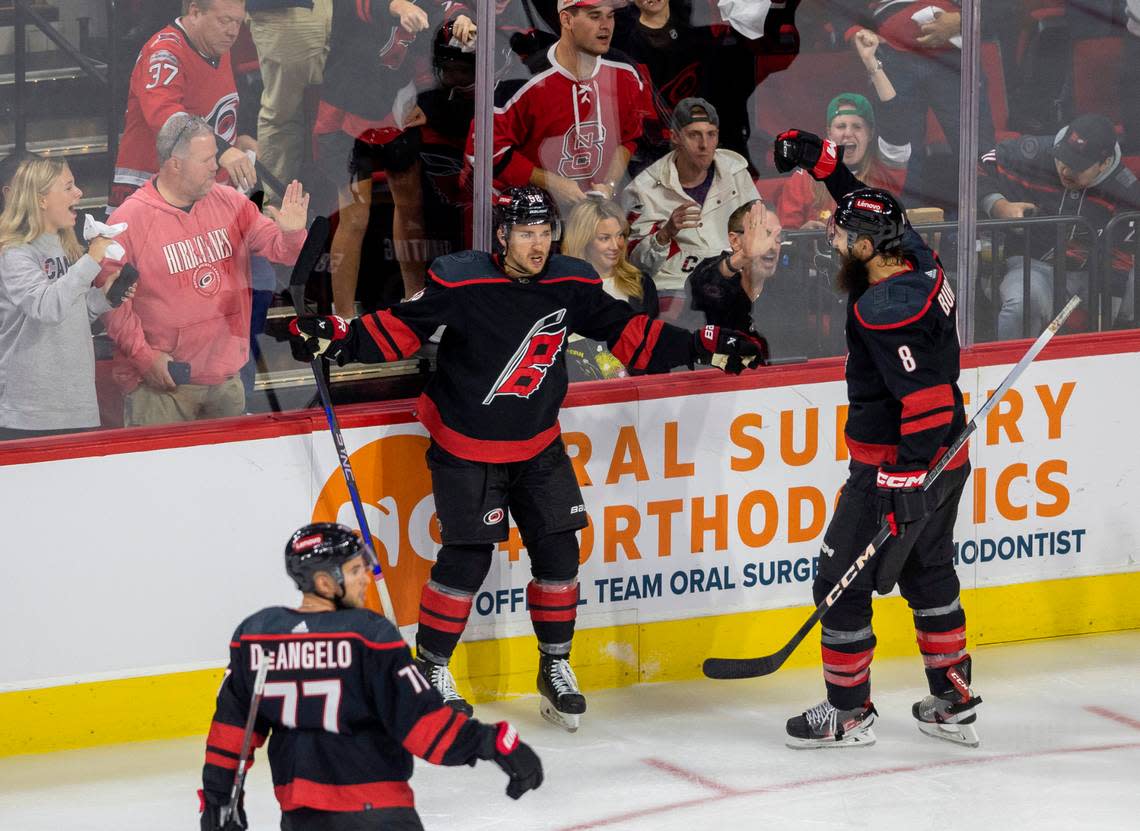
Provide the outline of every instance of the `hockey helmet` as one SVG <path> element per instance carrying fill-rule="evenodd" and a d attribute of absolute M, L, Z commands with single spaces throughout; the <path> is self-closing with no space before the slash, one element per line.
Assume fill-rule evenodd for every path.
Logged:
<path fill-rule="evenodd" d="M 474 44 L 465 45 L 454 35 L 454 21 L 447 21 L 437 29 L 432 45 L 432 61 L 435 77 L 440 86 L 466 89 L 473 86 L 476 60 Z"/>
<path fill-rule="evenodd" d="M 494 198 L 494 220 L 496 229 L 503 228 L 505 234 L 509 235 L 511 228 L 516 225 L 527 225 L 550 224 L 553 240 L 558 241 L 561 235 L 561 224 L 557 207 L 553 199 L 547 191 L 537 186 L 527 186 L 508 188 Z"/>
<path fill-rule="evenodd" d="M 290 538 L 285 547 L 285 569 L 301 592 L 313 592 L 316 572 L 326 572 L 336 580 L 343 592 L 344 582 L 341 567 L 345 562 L 363 553 L 363 546 L 359 537 L 352 529 L 338 523 L 313 523 L 298 529 Z"/>
<path fill-rule="evenodd" d="M 867 236 L 871 241 L 876 252 L 888 251 L 898 245 L 907 227 L 907 222 L 903 208 L 896 198 L 886 190 L 875 188 L 863 188 L 853 191 L 840 199 L 832 218 L 835 226 L 848 232 L 848 247 L 853 246 L 859 237 Z"/>

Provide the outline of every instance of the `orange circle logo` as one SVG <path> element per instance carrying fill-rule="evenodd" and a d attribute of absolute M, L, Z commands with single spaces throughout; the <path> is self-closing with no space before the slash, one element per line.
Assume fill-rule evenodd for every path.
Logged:
<path fill-rule="evenodd" d="M 425 459 L 430 439 L 419 435 L 394 435 L 372 441 L 349 456 L 359 490 L 374 549 L 380 562 L 401 625 L 417 622 L 421 588 L 428 579 L 440 540 L 429 473 Z M 358 524 L 343 476 L 338 466 L 326 481 L 317 499 L 312 516 L 313 522 L 339 522 L 356 529 Z"/>

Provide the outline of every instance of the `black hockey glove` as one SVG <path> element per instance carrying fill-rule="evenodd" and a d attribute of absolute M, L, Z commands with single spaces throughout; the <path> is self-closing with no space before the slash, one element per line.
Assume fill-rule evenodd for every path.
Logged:
<path fill-rule="evenodd" d="M 715 366 L 730 374 L 740 374 L 744 368 L 761 366 L 767 362 L 768 348 L 765 340 L 753 332 L 747 333 L 712 325 L 696 330 L 693 334 L 693 351 L 696 362 Z"/>
<path fill-rule="evenodd" d="M 299 361 L 308 363 L 318 356 L 340 363 L 339 359 L 344 349 L 348 332 L 348 324 L 343 318 L 334 315 L 326 316 L 306 315 L 290 319 L 288 326 L 290 347 L 294 358 Z"/>
<path fill-rule="evenodd" d="M 899 536 L 905 534 L 907 526 L 924 518 L 928 512 L 924 493 L 921 487 L 927 475 L 926 469 L 914 470 L 891 469 L 897 466 L 883 466 L 878 469 L 877 480 L 881 519 L 889 523 L 892 535 Z"/>
<path fill-rule="evenodd" d="M 843 159 L 843 148 L 810 132 L 792 129 L 777 135 L 774 147 L 774 162 L 777 169 L 784 174 L 798 167 L 804 168 L 816 180 L 826 179 Z"/>
<path fill-rule="evenodd" d="M 244 809 L 243 799 L 239 799 L 239 804 L 237 809 L 223 826 L 220 819 L 223 803 L 216 802 L 202 790 L 198 790 L 200 802 L 200 831 L 245 831 L 248 825 Z"/>
<path fill-rule="evenodd" d="M 520 740 L 517 732 L 513 726 L 504 721 L 493 725 L 483 725 L 484 732 L 478 753 L 480 759 L 494 760 L 510 779 L 505 793 L 512 799 L 519 799 L 526 791 L 538 788 L 543 782 L 543 771 L 540 759 L 531 748 Z"/>

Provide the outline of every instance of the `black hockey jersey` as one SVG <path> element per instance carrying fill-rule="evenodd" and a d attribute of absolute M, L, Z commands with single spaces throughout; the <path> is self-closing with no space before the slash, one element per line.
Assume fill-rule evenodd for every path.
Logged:
<path fill-rule="evenodd" d="M 230 645 L 230 663 L 218 695 L 215 715 L 208 735 L 203 774 L 204 789 L 211 803 L 226 804 L 237 767 L 254 678 L 263 659 L 271 662 L 251 744 L 259 748 L 269 736 L 268 753 L 275 793 L 283 812 L 302 808 L 335 811 L 415 807 L 409 780 L 413 769 L 413 754 L 436 764 L 457 765 L 476 760 L 481 723 L 447 707 L 438 692 L 421 676 L 401 635 L 386 619 L 366 609 L 304 613 L 284 607 L 270 607 L 254 614 L 238 626 Z"/>
<path fill-rule="evenodd" d="M 870 286 L 863 294 L 848 296 L 846 327 L 847 357 L 845 372 L 849 404 L 845 434 L 852 461 L 910 471 L 930 468 L 965 427 L 965 413 L 958 381 L 960 370 L 960 347 L 956 325 L 956 298 L 937 256 L 913 229 L 908 228 L 900 245 L 909 264 L 894 275 Z M 864 185 L 841 163 L 825 182 L 836 201 Z M 965 445 L 947 467 L 954 468 L 966 462 L 969 445 Z"/>
<path fill-rule="evenodd" d="M 558 414 L 567 390 L 565 347 L 570 333 L 607 343 L 612 354 L 633 372 L 660 372 L 693 362 L 693 333 L 634 312 L 630 305 L 607 295 L 595 270 L 583 260 L 559 255 L 551 257 L 544 272 L 532 279 L 513 279 L 501 269 L 498 255 L 469 251 L 436 259 L 428 271 L 428 286 L 415 298 L 351 321 L 344 354 L 350 361 L 377 362 L 408 358 L 442 325 L 446 325 L 437 356 L 437 370 L 417 403 L 417 416 L 439 445 L 454 455 L 470 460 L 501 463 L 531 459 L 559 435 Z"/>

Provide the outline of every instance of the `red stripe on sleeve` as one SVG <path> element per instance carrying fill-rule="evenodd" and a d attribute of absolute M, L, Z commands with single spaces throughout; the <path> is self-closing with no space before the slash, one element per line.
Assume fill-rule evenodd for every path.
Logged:
<path fill-rule="evenodd" d="M 236 770 L 238 766 L 238 760 L 224 755 L 207 750 L 205 757 L 205 763 L 219 767 L 228 770 Z"/>
<path fill-rule="evenodd" d="M 901 399 L 903 419 L 923 415 L 932 410 L 954 406 L 954 399 L 950 384 L 943 384 L 937 386 L 925 388 L 905 396 Z"/>
<path fill-rule="evenodd" d="M 647 368 L 651 359 L 652 355 L 664 326 L 663 322 L 659 320 L 653 320 L 650 324 L 649 330 L 645 344 L 639 356 L 633 369 L 643 370 Z"/>
<path fill-rule="evenodd" d="M 369 335 L 379 348 L 386 361 L 395 361 L 400 357 L 392 348 L 387 337 L 380 331 L 375 318 L 373 314 L 366 314 L 361 318 Z"/>
<path fill-rule="evenodd" d="M 382 310 L 377 314 L 402 357 L 407 357 L 415 353 L 420 347 L 422 342 L 412 329 L 389 310 Z"/>
<path fill-rule="evenodd" d="M 211 725 L 206 744 L 210 746 L 237 754 L 240 754 L 245 729 L 220 722 L 214 721 Z M 236 761 L 233 766 L 236 767 Z"/>
<path fill-rule="evenodd" d="M 412 728 L 402 742 L 404 746 L 408 751 L 421 758 L 426 758 L 426 754 L 441 731 L 446 725 L 454 712 L 450 707 L 444 706 L 439 709 L 422 716 Z"/>
<path fill-rule="evenodd" d="M 904 436 L 947 425 L 951 423 L 953 416 L 953 411 L 944 411 L 927 417 L 910 421 L 902 422 L 900 426 L 900 434 Z"/>
<path fill-rule="evenodd" d="M 454 743 L 459 731 L 469 718 L 465 715 L 457 712 L 456 717 L 440 740 L 432 751 L 430 757 L 426 760 L 434 764 L 441 764 L 444 756 Z"/>

